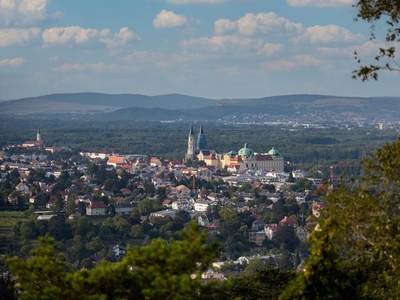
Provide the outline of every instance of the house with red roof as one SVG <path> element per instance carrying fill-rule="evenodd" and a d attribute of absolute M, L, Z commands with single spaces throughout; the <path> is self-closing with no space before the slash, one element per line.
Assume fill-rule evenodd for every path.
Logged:
<path fill-rule="evenodd" d="M 298 225 L 298 223 L 296 219 L 289 217 L 285 216 L 279 223 L 280 226 L 292 226 L 296 228 Z"/>
<path fill-rule="evenodd" d="M 86 215 L 90 216 L 97 215 L 106 215 L 106 209 L 107 209 L 106 205 L 102 202 L 96 202 L 90 201 L 89 205 L 86 208 Z"/>
<path fill-rule="evenodd" d="M 108 158 L 107 165 L 112 165 L 115 169 L 115 167 L 124 165 L 128 164 L 128 163 L 125 157 L 121 156 L 111 156 Z"/>

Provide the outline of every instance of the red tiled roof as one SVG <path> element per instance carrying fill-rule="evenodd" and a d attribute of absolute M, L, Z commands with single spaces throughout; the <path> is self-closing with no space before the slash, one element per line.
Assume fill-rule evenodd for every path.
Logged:
<path fill-rule="evenodd" d="M 236 155 L 232 160 L 237 161 L 242 161 L 242 158 L 240 156 Z"/>
<path fill-rule="evenodd" d="M 265 161 L 272 160 L 272 156 L 271 155 L 257 154 L 256 156 L 256 160 L 259 161 Z"/>
<path fill-rule="evenodd" d="M 93 209 L 99 209 L 106 208 L 106 205 L 102 202 L 90 202 L 89 206 L 88 207 L 88 208 Z"/>
<path fill-rule="evenodd" d="M 298 222 L 294 219 L 290 217 L 286 217 L 288 216 L 284 217 L 280 222 L 282 225 L 282 223 L 285 224 L 297 223 Z"/>
<path fill-rule="evenodd" d="M 112 156 L 110 156 L 108 160 L 108 163 L 123 164 L 124 161 L 124 157 Z"/>
<path fill-rule="evenodd" d="M 122 189 L 119 190 L 124 194 L 130 194 L 131 192 L 132 191 L 126 188 L 122 188 Z"/>

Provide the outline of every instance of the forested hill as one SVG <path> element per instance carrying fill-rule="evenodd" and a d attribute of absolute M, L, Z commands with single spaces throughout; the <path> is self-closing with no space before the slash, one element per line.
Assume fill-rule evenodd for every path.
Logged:
<path fill-rule="evenodd" d="M 125 94 L 115 95 L 96 93 L 76 93 L 72 94 L 57 94 L 0 102 L 0 115 L 23 116 L 36 116 L 52 118 L 76 118 L 102 120 L 176 120 L 180 119 L 187 120 L 193 119 L 210 121 L 219 119 L 226 120 L 236 118 L 251 122 L 250 118 L 264 118 L 266 122 L 271 115 L 300 118 L 304 117 L 326 119 L 347 116 L 354 118 L 381 119 L 398 119 L 400 115 L 400 98 L 376 97 L 367 98 L 357 97 L 341 97 L 325 95 L 308 95 L 304 94 L 294 95 L 273 96 L 255 99 L 210 99 L 177 94 L 150 96 L 135 94 Z"/>
<path fill-rule="evenodd" d="M 215 105 L 217 101 L 209 99 L 178 94 L 169 94 L 165 95 L 151 96 L 136 94 L 113 94 L 91 93 L 71 93 L 69 94 L 54 94 L 1 102 L 0 107 L 1 113 L 13 114 L 35 113 L 41 111 L 51 113 L 53 112 L 62 113 L 68 112 L 68 110 L 75 112 L 81 111 L 81 113 L 96 111 L 112 111 L 121 108 L 130 107 L 153 108 L 178 109 L 190 109 Z"/>

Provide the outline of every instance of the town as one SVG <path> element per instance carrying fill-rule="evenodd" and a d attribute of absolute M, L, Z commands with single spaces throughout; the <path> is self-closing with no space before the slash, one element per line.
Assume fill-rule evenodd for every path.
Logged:
<path fill-rule="evenodd" d="M 120 260 L 129 245 L 143 245 L 158 237 L 166 239 L 177 237 L 177 232 L 191 220 L 206 230 L 210 239 L 217 238 L 221 243 L 223 251 L 220 260 L 215 262 L 212 269 L 203 274 L 204 278 L 222 278 L 232 276 L 247 268 L 254 268 L 255 260 L 259 268 L 267 265 L 286 269 L 300 268 L 309 255 L 306 237 L 315 228 L 320 211 L 324 207 L 323 198 L 329 188 L 329 183 L 310 176 L 303 170 L 284 172 L 284 156 L 272 144 L 270 151 L 256 152 L 245 143 L 242 149 L 221 153 L 208 148 L 207 139 L 202 125 L 197 136 L 190 125 L 186 153 L 181 160 L 172 160 L 135 154 L 122 155 L 100 150 L 86 150 L 74 156 L 68 147 L 57 147 L 47 146 L 39 129 L 35 140 L 1 150 L 1 193 L 3 200 L 0 204 L 1 211 L 14 210 L 24 211 L 26 219 L 2 228 L 3 240 L 0 246 L 2 254 L 26 256 L 35 245 L 32 241 L 41 236 L 52 236 L 59 242 L 61 251 L 68 253 L 69 263 L 75 268 L 93 266 L 104 259 L 114 261 Z M 63 152 L 62 159 L 49 161 L 48 156 Z M 14 155 L 7 154 L 10 149 L 14 150 Z M 15 149 L 19 149 L 19 154 L 15 154 Z"/>

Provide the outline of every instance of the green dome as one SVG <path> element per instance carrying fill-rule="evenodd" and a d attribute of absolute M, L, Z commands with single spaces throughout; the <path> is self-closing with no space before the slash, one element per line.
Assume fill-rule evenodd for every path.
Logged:
<path fill-rule="evenodd" d="M 250 148 L 247 147 L 247 142 L 245 145 L 244 143 L 244 148 L 241 148 L 238 153 L 239 156 L 245 156 L 247 157 L 252 156 L 254 155 L 254 151 Z"/>
<path fill-rule="evenodd" d="M 280 156 L 280 154 L 278 150 L 273 147 L 272 148 L 268 153 L 269 154 L 273 156 Z"/>
<path fill-rule="evenodd" d="M 227 153 L 225 153 L 231 157 L 233 157 L 238 154 L 236 151 L 232 150 Z"/>

